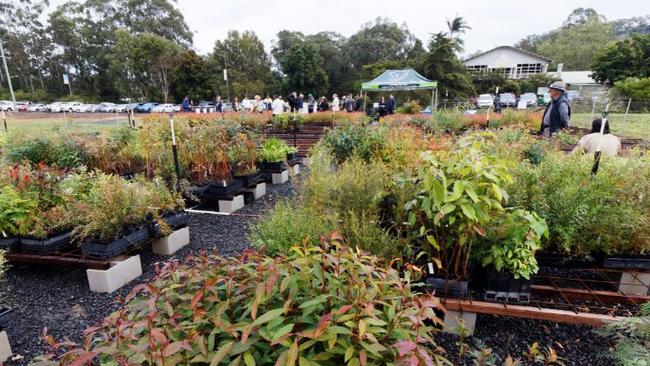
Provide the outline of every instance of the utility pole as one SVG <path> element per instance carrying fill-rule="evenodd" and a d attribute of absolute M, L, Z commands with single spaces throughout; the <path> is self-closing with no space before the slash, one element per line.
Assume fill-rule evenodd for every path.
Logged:
<path fill-rule="evenodd" d="M 3 43 L 1 39 L 0 41 L 0 54 L 3 60 L 3 65 L 7 76 L 8 84 L 12 99 L 13 104 L 13 108 L 12 110 L 16 111 L 16 101 L 14 92 L 12 84 L 11 78 L 6 60 L 6 57 L 4 53 Z"/>

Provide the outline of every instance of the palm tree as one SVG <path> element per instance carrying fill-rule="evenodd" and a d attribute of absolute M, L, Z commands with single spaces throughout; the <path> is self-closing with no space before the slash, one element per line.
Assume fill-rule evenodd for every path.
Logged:
<path fill-rule="evenodd" d="M 454 47 L 457 52 L 462 52 L 463 48 L 464 42 L 458 35 L 463 34 L 468 30 L 471 30 L 471 28 L 463 18 L 457 15 L 451 20 L 447 19 L 446 22 L 449 31 L 448 36 L 450 40 L 454 40 Z"/>

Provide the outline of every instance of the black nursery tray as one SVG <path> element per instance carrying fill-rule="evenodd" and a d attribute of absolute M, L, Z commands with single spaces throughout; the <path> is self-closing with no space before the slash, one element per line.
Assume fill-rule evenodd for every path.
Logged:
<path fill-rule="evenodd" d="M 285 170 L 287 169 L 287 164 L 283 161 L 279 162 L 260 162 L 256 163 L 256 165 L 260 170 L 261 172 L 266 173 L 281 173 Z"/>
<path fill-rule="evenodd" d="M 297 156 L 297 153 L 290 153 L 292 154 L 287 154 L 287 160 L 289 164 L 289 166 L 293 166 L 299 164 L 300 164 L 301 160 L 300 157 Z"/>
<path fill-rule="evenodd" d="M 13 253 L 21 251 L 20 250 L 20 238 L 16 237 L 1 237 L 0 235 L 0 250 L 4 250 L 4 251 Z"/>
<path fill-rule="evenodd" d="M 192 193 L 200 199 L 203 203 L 208 202 L 213 202 L 220 199 L 230 199 L 239 194 L 243 190 L 244 186 L 242 181 L 238 180 L 232 180 L 225 186 L 218 184 L 213 183 L 202 186 L 197 187 L 193 187 Z"/>
<path fill-rule="evenodd" d="M 529 303 L 531 298 L 531 280 L 527 280 L 524 278 L 515 279 L 513 275 L 509 273 L 500 273 L 492 271 L 488 271 L 487 276 L 487 281 L 484 292 L 484 299 L 487 301 L 501 302 L 518 303 Z"/>
<path fill-rule="evenodd" d="M 171 230 L 175 230 L 187 226 L 189 218 L 189 216 L 185 211 L 180 211 L 165 215 L 161 218 L 167 223 Z M 155 221 L 150 224 L 150 238 L 156 238 L 161 236 L 160 227 Z"/>
<path fill-rule="evenodd" d="M 70 245 L 72 237 L 72 232 L 68 231 L 45 239 L 27 238 L 25 237 L 21 238 L 21 247 L 22 251 L 28 253 L 41 254 L 45 255 L 54 253 Z"/>
<path fill-rule="evenodd" d="M 603 268 L 624 269 L 650 270 L 650 256 L 646 255 L 640 255 L 636 256 L 615 256 L 605 257 L 603 260 Z"/>
<path fill-rule="evenodd" d="M 0 307 L 0 330 L 1 330 L 6 327 L 10 320 L 10 316 L 12 311 L 12 309 L 8 308 Z"/>
<path fill-rule="evenodd" d="M 459 298 L 461 299 L 469 297 L 469 286 L 468 281 L 453 280 L 449 279 L 433 277 L 434 276 L 427 276 L 425 282 L 430 291 L 436 291 L 433 293 L 437 296 L 452 298 Z"/>
<path fill-rule="evenodd" d="M 132 231 L 128 234 L 119 239 L 109 243 L 105 243 L 94 241 L 91 237 L 82 243 L 81 247 L 83 255 L 96 258 L 107 259 L 115 257 L 124 254 L 132 248 L 145 242 L 150 238 L 149 232 L 150 228 L 147 226 L 142 226 Z"/>
<path fill-rule="evenodd" d="M 253 173 L 248 175 L 238 176 L 234 176 L 234 179 L 242 182 L 243 187 L 250 187 L 254 185 L 264 181 L 264 177 L 261 171 L 258 170 Z"/>

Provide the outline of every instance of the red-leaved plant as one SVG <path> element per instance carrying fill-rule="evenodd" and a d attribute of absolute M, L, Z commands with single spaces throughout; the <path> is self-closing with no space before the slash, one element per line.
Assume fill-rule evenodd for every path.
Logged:
<path fill-rule="evenodd" d="M 169 262 L 164 265 L 153 282 L 136 286 L 126 298 L 123 308 L 105 319 L 99 327 L 87 329 L 83 346 L 68 351 L 58 358 L 58 363 L 79 365 L 99 360 L 103 363 L 125 365 L 129 364 L 170 365 L 182 364 L 237 365 L 430 365 L 449 364 L 431 337 L 440 321 L 433 311 L 440 306 L 437 299 L 428 294 L 419 294 L 413 290 L 416 267 L 406 267 L 403 276 L 381 259 L 343 246 L 335 242 L 340 238 L 335 234 L 330 241 L 323 240 L 322 245 L 294 247 L 289 256 L 272 258 L 248 251 L 239 258 L 225 258 L 214 255 L 203 255 L 189 259 L 183 264 Z M 57 344 L 49 337 L 49 343 L 56 348 Z"/>

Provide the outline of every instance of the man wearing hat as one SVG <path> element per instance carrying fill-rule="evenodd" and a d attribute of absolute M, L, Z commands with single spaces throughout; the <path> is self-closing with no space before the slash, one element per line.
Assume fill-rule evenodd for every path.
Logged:
<path fill-rule="evenodd" d="M 565 83 L 561 81 L 552 83 L 549 87 L 549 93 L 552 101 L 547 106 L 542 121 L 542 125 L 540 131 L 545 137 L 549 137 L 554 133 L 569 126 L 571 112 L 568 98 L 565 93 L 566 89 Z"/>

